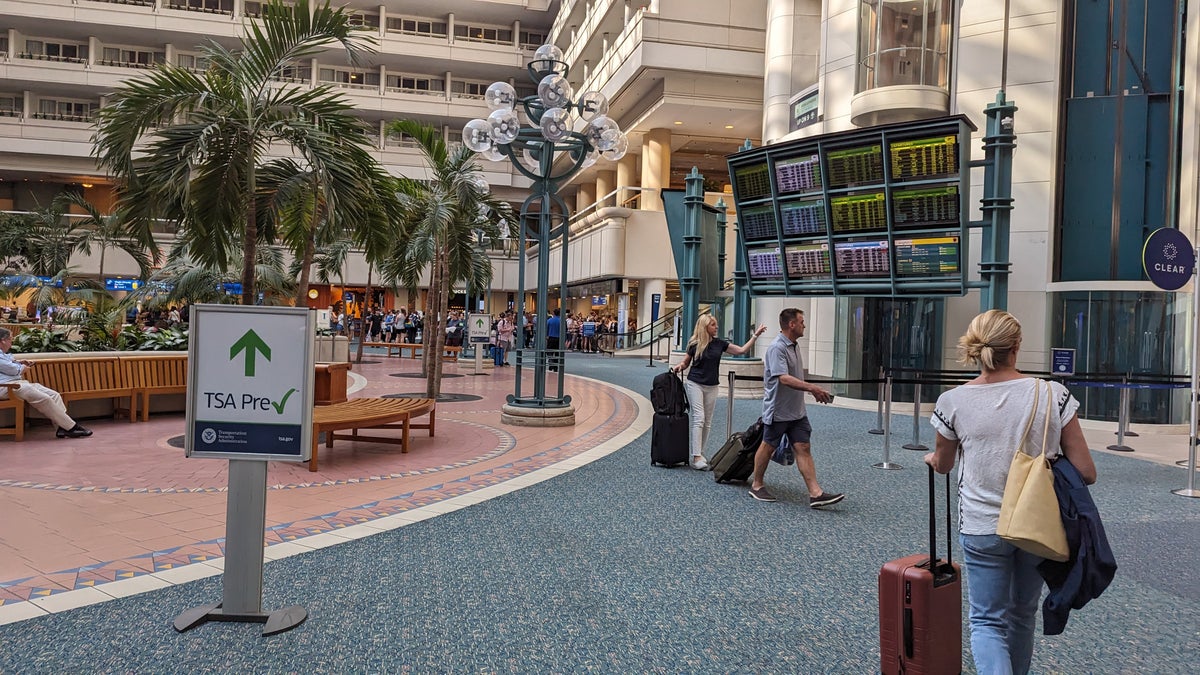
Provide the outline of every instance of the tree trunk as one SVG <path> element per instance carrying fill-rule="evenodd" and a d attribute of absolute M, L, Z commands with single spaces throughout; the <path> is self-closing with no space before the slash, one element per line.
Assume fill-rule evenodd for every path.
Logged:
<path fill-rule="evenodd" d="M 426 379 L 427 393 L 433 390 L 432 378 L 433 374 L 432 361 L 433 356 L 429 337 L 437 322 L 437 309 L 440 304 L 441 274 L 441 262 L 442 252 L 440 246 L 435 252 L 430 269 L 430 282 L 424 311 L 425 319 L 425 325 L 422 331 L 423 335 L 422 364 L 422 374 Z"/>
<path fill-rule="evenodd" d="M 361 364 L 364 350 L 364 342 L 366 341 L 368 333 L 368 316 L 372 287 L 372 265 L 368 260 L 368 272 L 363 301 L 364 308 L 355 362 Z"/>
<path fill-rule="evenodd" d="M 296 306 L 307 306 L 307 293 L 311 277 L 311 268 L 315 252 L 316 224 L 314 221 L 313 228 L 309 233 L 305 245 L 300 270 L 300 275 L 297 287 L 296 302 Z"/>
<path fill-rule="evenodd" d="M 256 220 L 255 199 L 256 184 L 255 177 L 254 157 L 252 152 L 249 160 L 247 185 L 248 191 L 246 224 L 243 243 L 242 301 L 242 305 L 254 305 L 256 298 L 255 286 L 256 264 L 257 226 Z"/>
<path fill-rule="evenodd" d="M 431 380 L 431 392 L 428 396 L 436 401 L 440 393 L 440 387 L 444 362 L 442 356 L 445 350 L 446 327 L 448 323 L 448 319 L 450 291 L 450 277 L 447 256 L 442 256 L 442 271 L 440 275 L 439 304 L 436 331 L 433 336 L 434 340 L 433 356 L 434 354 L 433 369 L 434 376 Z"/>

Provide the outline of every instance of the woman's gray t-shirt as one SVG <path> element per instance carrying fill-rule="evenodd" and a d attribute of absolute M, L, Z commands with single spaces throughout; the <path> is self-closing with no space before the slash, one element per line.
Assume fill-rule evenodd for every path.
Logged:
<path fill-rule="evenodd" d="M 1031 377 L 995 383 L 963 385 L 943 393 L 938 399 L 931 423 L 941 437 L 960 442 L 959 495 L 959 525 L 961 533 L 972 535 L 995 534 L 1004 490 L 1013 455 L 1029 420 L 1034 401 L 1035 382 L 1041 388 L 1038 406 L 1023 450 L 1030 455 L 1040 454 L 1047 409 L 1046 382 Z M 1075 416 L 1079 403 L 1062 384 L 1051 382 L 1050 408 L 1055 412 L 1051 417 L 1046 442 L 1046 455 L 1051 458 L 1058 457 L 1062 428 Z"/>

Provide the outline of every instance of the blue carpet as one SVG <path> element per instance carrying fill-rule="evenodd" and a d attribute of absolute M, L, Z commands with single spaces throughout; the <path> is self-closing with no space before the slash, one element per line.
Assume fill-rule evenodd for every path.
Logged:
<path fill-rule="evenodd" d="M 220 577 L 0 628 L 0 672 L 331 672 L 868 673 L 878 669 L 876 573 L 883 561 L 926 549 L 926 479 L 919 452 L 894 450 L 905 471 L 875 471 L 883 439 L 865 433 L 875 414 L 813 405 L 811 410 L 818 475 L 826 489 L 848 493 L 846 501 L 828 512 L 811 511 L 797 470 L 772 464 L 766 479 L 781 503 L 765 504 L 750 500 L 743 485 L 715 485 L 709 473 L 649 466 L 648 435 L 598 462 L 510 495 L 409 527 L 266 565 L 264 607 L 300 604 L 310 611 L 310 620 L 294 630 L 265 640 L 251 624 L 210 624 L 180 636 L 169 625 L 181 610 L 220 599 Z M 1107 594 L 1073 616 L 1064 636 L 1037 639 L 1035 672 L 1194 673 L 1200 612 L 1194 606 L 1200 503 L 1168 494 L 1184 483 L 1184 471 L 1123 457 L 1096 455 L 1101 481 L 1094 490 L 1122 568 Z M 571 355 L 569 370 L 645 392 L 657 372 L 642 361 Z M 735 428 L 746 426 L 761 410 L 758 401 L 736 401 Z M 721 400 L 709 454 L 724 434 L 725 400 Z M 900 429 L 910 430 L 911 418 L 895 417 Z"/>

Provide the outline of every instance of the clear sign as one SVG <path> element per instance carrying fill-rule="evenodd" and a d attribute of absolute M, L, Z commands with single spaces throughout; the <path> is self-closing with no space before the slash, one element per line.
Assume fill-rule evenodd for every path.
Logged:
<path fill-rule="evenodd" d="M 487 314 L 469 314 L 467 322 L 467 331 L 469 343 L 474 344 L 486 344 L 490 342 L 491 333 L 492 317 Z"/>
<path fill-rule="evenodd" d="M 1182 232 L 1173 228 L 1158 228 L 1147 237 L 1143 250 L 1143 267 L 1148 278 L 1158 287 L 1164 290 L 1171 291 L 1180 289 L 1190 281 L 1194 273 L 1195 257 L 1192 244 Z"/>
<path fill-rule="evenodd" d="M 312 313 L 303 308 L 199 304 L 191 309 L 185 450 L 188 457 L 305 461 L 311 457 L 314 365 L 313 350 L 314 325 Z"/>

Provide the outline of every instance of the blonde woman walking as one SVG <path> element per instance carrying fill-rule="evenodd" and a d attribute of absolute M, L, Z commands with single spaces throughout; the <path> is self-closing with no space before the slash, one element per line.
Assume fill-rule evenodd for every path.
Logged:
<path fill-rule="evenodd" d="M 684 383 L 689 400 L 691 467 L 698 470 L 708 470 L 708 464 L 703 452 L 711 429 L 716 400 L 719 388 L 720 364 L 723 353 L 739 356 L 750 353 L 756 340 L 766 329 L 766 325 L 759 325 L 745 345 L 739 346 L 717 337 L 718 327 L 716 318 L 710 314 L 704 314 L 698 318 L 684 358 L 673 370 L 678 373 L 690 368 Z"/>

